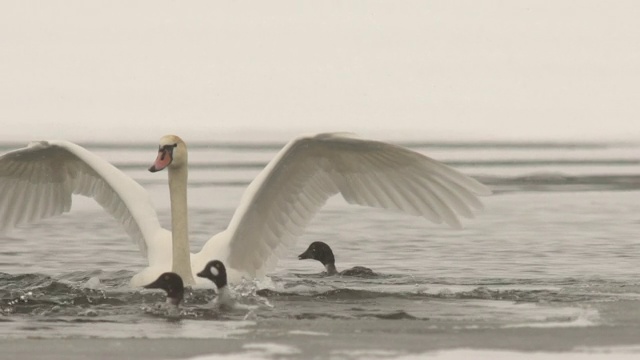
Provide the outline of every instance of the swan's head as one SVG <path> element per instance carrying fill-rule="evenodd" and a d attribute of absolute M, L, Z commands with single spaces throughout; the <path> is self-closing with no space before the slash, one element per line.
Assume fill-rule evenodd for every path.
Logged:
<path fill-rule="evenodd" d="M 331 265 L 335 264 L 335 260 L 334 255 L 329 245 L 320 241 L 316 241 L 311 243 L 305 252 L 304 252 L 298 256 L 299 260 L 308 259 L 313 259 L 319 261 L 324 265 Z"/>
<path fill-rule="evenodd" d="M 182 301 L 184 293 L 184 287 L 183 282 L 181 278 L 178 274 L 171 272 L 167 272 L 162 274 L 153 282 L 143 287 L 145 288 L 160 289 L 164 290 L 167 294 L 167 301 L 176 306 Z"/>
<path fill-rule="evenodd" d="M 157 172 L 167 167 L 178 168 L 187 165 L 187 150 L 186 145 L 182 139 L 175 135 L 165 135 L 160 140 L 158 151 L 158 155 L 155 162 L 149 169 L 150 172 Z"/>
<path fill-rule="evenodd" d="M 220 260 L 214 260 L 209 262 L 201 272 L 197 273 L 198 277 L 206 278 L 210 280 L 215 283 L 217 288 L 220 289 L 227 285 L 227 278 L 226 269 L 224 265 Z"/>

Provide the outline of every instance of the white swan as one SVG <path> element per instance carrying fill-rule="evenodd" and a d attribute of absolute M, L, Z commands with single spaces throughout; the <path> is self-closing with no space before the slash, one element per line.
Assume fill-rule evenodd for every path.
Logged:
<path fill-rule="evenodd" d="M 193 277 L 212 259 L 222 260 L 228 267 L 229 280 L 236 283 L 242 276 L 258 277 L 273 269 L 284 246 L 291 245 L 328 198 L 339 192 L 348 203 L 396 210 L 423 217 L 438 223 L 444 222 L 454 227 L 461 227 L 456 214 L 472 218 L 472 209 L 480 210 L 483 206 L 475 195 L 487 195 L 492 192 L 479 182 L 419 153 L 388 143 L 360 139 L 344 134 L 320 134 L 312 136 L 303 136 L 290 141 L 249 185 L 227 229 L 212 237 L 197 254 L 189 254 L 187 214 L 187 146 L 178 136 L 168 135 L 161 138 L 157 159 L 150 172 L 168 168 L 171 203 L 172 232 L 162 228 L 146 189 L 102 158 L 71 142 L 58 140 L 31 143 L 28 147 L 9 152 L 0 157 L 0 233 L 22 224 L 33 222 L 70 211 L 73 193 L 93 198 L 109 213 L 123 225 L 125 230 L 147 256 L 148 266 L 130 280 L 132 286 L 147 285 L 167 270 L 178 273 L 187 285 L 210 283 L 205 279 Z"/>

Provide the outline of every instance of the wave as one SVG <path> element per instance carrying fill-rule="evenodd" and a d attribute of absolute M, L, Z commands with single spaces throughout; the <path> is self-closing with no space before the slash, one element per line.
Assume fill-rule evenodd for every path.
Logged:
<path fill-rule="evenodd" d="M 439 141 L 390 141 L 395 144 L 409 148 L 432 149 L 533 149 L 602 149 L 621 146 L 632 147 L 639 145 L 632 142 L 619 142 L 615 143 L 592 141 Z M 275 151 L 280 149 L 287 143 L 280 141 L 218 141 L 214 142 L 204 141 L 189 141 L 189 148 L 194 149 L 228 150 L 241 151 Z M 157 143 L 146 141 L 142 142 L 77 142 L 82 146 L 92 150 L 146 150 L 157 147 Z M 0 142 L 0 151 L 7 151 L 23 147 L 28 144 L 20 142 Z"/>
<path fill-rule="evenodd" d="M 544 166 L 613 166 L 617 167 L 634 166 L 640 166 L 640 159 L 618 158 L 594 159 L 493 159 L 489 160 L 477 159 L 449 160 L 440 160 L 444 163 L 450 166 L 458 168 L 460 167 L 471 168 L 479 167 L 483 168 L 492 167 L 521 167 Z M 192 170 L 261 170 L 267 165 L 268 161 L 229 161 L 217 162 L 190 162 L 188 167 Z M 143 170 L 148 168 L 149 162 L 116 162 L 112 164 L 122 170 Z"/>
<path fill-rule="evenodd" d="M 347 288 L 330 290 L 313 293 L 279 291 L 264 289 L 257 291 L 258 295 L 271 299 L 283 299 L 290 300 L 306 298 L 319 300 L 338 301 L 348 301 L 390 298 L 409 300 L 449 299 L 456 300 L 493 300 L 523 302 L 571 302 L 588 300 L 598 296 L 595 294 L 573 293 L 561 290 L 537 289 L 528 289 L 524 290 L 514 289 L 491 289 L 481 286 L 471 290 L 453 291 L 446 289 L 433 293 L 427 291 L 411 292 L 394 292 L 351 289 Z"/>
<path fill-rule="evenodd" d="M 545 191 L 623 191 L 640 190 L 640 174 L 598 175 L 569 175 L 558 172 L 536 173 L 514 176 L 490 176 L 482 175 L 473 177 L 491 187 L 494 193 L 515 192 Z M 238 179 L 231 179 L 209 180 L 194 179 L 189 181 L 189 187 L 247 187 L 252 180 Z M 166 186 L 166 179 L 138 179 L 136 180 L 145 187 L 153 185 Z"/>
<path fill-rule="evenodd" d="M 412 315 L 402 310 L 393 310 L 389 312 L 371 313 L 367 312 L 347 315 L 343 315 L 327 312 L 306 312 L 294 315 L 293 317 L 297 320 L 315 320 L 322 319 L 341 320 L 346 320 L 355 318 L 360 319 L 369 319 L 367 318 L 386 320 L 421 320 L 420 318 Z M 428 320 L 427 318 L 422 320 Z"/>
<path fill-rule="evenodd" d="M 640 174 L 598 175 L 568 175 L 558 172 L 547 172 L 545 173 L 535 173 L 524 175 L 509 177 L 479 176 L 476 177 L 479 181 L 493 188 L 495 193 L 505 192 L 528 191 L 619 191 L 640 190 Z"/>
<path fill-rule="evenodd" d="M 622 289 L 621 284 L 598 281 L 586 292 L 584 283 L 565 279 L 554 282 L 553 288 L 530 288 L 537 281 L 491 279 L 498 288 L 470 283 L 464 286 L 455 286 L 461 282 L 453 281 L 451 286 L 419 286 L 396 286 L 403 281 L 395 278 L 357 279 L 353 286 L 366 286 L 366 289 L 334 287 L 345 286 L 344 282 L 323 278 L 278 280 L 276 288 L 259 288 L 256 282 L 246 282 L 232 288 L 239 302 L 259 311 L 224 312 L 210 305 L 216 295 L 213 289 L 186 289 L 184 302 L 178 313 L 164 306 L 166 296 L 160 291 L 132 289 L 125 285 L 132 272 L 97 273 L 100 281 L 96 280 L 96 272 L 74 272 L 56 278 L 41 274 L 27 274 L 15 275 L 0 273 L 0 321 L 19 323 L 26 318 L 39 322 L 42 331 L 53 330 L 46 324 L 65 323 L 114 323 L 121 324 L 136 323 L 147 317 L 170 321 L 193 320 L 237 320 L 278 319 L 311 320 L 350 320 L 354 319 L 400 321 L 429 320 L 432 314 L 424 310 L 424 304 L 446 304 L 450 306 L 460 306 L 460 317 L 470 316 L 465 309 L 468 300 L 487 302 L 504 301 L 514 304 L 543 304 L 563 308 L 595 302 L 637 303 L 637 298 L 629 298 L 628 292 L 618 293 L 611 290 Z M 505 284 L 512 284 L 515 288 L 499 288 Z M 486 303 L 490 308 L 497 304 Z M 568 284 L 562 288 L 556 284 Z"/>

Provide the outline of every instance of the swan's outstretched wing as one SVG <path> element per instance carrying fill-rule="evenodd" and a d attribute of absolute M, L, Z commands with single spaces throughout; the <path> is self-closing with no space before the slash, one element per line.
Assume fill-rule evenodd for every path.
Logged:
<path fill-rule="evenodd" d="M 230 253 L 228 259 L 229 266 L 254 276 L 263 274 L 274 267 L 279 250 L 286 244 L 290 244 L 302 233 L 309 222 L 330 196 L 339 192 L 348 203 L 395 210 L 410 214 L 424 217 L 437 223 L 444 222 L 454 227 L 461 227 L 457 214 L 467 217 L 473 217 L 472 209 L 480 210 L 483 206 L 475 195 L 487 195 L 492 192 L 479 182 L 443 164 L 411 150 L 387 143 L 360 139 L 340 134 L 320 134 L 315 136 L 298 138 L 287 144 L 248 187 L 227 230 L 228 245 Z"/>
<path fill-rule="evenodd" d="M 136 182 L 102 158 L 75 144 L 65 141 L 43 141 L 31 143 L 28 147 L 7 153 L 0 157 L 0 234 L 20 224 L 30 223 L 69 211 L 72 203 L 72 194 L 79 194 L 93 198 L 110 214 L 123 225 L 125 230 L 138 245 L 143 253 L 147 252 L 148 244 L 161 228 L 155 211 L 145 189 Z"/>

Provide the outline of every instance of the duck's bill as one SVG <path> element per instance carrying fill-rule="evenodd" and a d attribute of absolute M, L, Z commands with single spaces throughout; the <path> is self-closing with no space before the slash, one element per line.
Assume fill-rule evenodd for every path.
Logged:
<path fill-rule="evenodd" d="M 203 271 L 197 273 L 196 276 L 199 277 L 204 278 L 208 278 L 208 277 L 207 273 L 203 270 Z"/>
<path fill-rule="evenodd" d="M 299 255 L 298 258 L 300 260 L 309 259 L 310 257 L 306 251 L 305 252 Z"/>
<path fill-rule="evenodd" d="M 146 288 L 151 289 L 161 288 L 160 285 L 160 280 L 157 280 L 153 282 L 142 287 Z"/>

